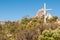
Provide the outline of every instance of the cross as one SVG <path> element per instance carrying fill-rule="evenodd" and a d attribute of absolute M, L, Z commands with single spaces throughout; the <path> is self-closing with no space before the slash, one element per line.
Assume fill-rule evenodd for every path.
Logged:
<path fill-rule="evenodd" d="M 46 23 L 46 17 L 47 19 L 46 14 L 48 10 L 53 10 L 51 9 L 46 9 L 46 3 L 44 3 L 44 23 Z"/>

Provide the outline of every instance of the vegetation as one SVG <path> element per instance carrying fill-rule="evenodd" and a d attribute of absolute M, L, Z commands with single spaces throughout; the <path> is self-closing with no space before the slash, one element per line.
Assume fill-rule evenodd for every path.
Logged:
<path fill-rule="evenodd" d="M 58 28 L 54 30 L 44 30 L 40 36 L 39 36 L 38 40 L 60 40 L 60 28 Z"/>
<path fill-rule="evenodd" d="M 56 22 L 58 18 L 56 17 L 50 18 L 52 19 L 47 19 L 47 23 L 44 23 L 44 22 L 43 18 L 34 17 L 32 18 L 24 18 L 20 21 L 14 22 L 8 21 L 4 23 L 6 24 L 0 24 L 0 40 L 59 40 L 60 38 L 60 27 L 59 29 L 60 25 L 57 25 L 59 24 L 54 22 Z"/>

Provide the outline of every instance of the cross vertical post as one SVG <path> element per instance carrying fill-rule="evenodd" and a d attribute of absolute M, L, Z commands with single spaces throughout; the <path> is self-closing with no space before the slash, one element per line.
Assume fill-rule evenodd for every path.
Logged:
<path fill-rule="evenodd" d="M 46 19 L 45 14 L 46 16 L 46 3 L 44 3 L 44 23 L 46 23 Z"/>
<path fill-rule="evenodd" d="M 46 17 L 47 19 L 46 14 L 47 12 L 45 11 L 51 10 L 53 9 L 46 9 L 46 3 L 44 3 L 44 23 L 46 23 Z"/>

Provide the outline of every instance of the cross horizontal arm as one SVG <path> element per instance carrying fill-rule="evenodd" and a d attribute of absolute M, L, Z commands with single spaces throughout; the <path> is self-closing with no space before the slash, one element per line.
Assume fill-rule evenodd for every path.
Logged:
<path fill-rule="evenodd" d="M 48 10 L 53 10 L 51 9 L 45 9 Z"/>

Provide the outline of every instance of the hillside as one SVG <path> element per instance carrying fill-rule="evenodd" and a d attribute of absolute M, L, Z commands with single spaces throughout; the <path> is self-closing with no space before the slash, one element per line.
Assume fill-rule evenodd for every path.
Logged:
<path fill-rule="evenodd" d="M 15 22 L 7 21 L 7 22 L 4 22 L 3 26 L 2 24 L 0 24 L 0 40 L 46 40 L 46 39 L 41 38 L 43 37 L 42 35 L 45 35 L 45 33 L 47 33 L 46 35 L 51 35 L 47 33 L 47 31 L 51 30 L 51 31 L 54 30 L 54 31 L 58 29 L 59 29 L 58 31 L 55 32 L 58 32 L 59 31 L 60 32 L 59 30 L 60 30 L 59 28 L 60 27 L 60 24 L 57 22 L 58 17 L 54 16 L 51 19 L 47 19 L 47 23 L 44 23 L 44 20 L 43 20 L 44 18 L 32 17 L 32 18 L 22 18 L 22 20 L 16 22 L 14 21 Z M 47 36 L 48 37 L 47 40 L 49 40 L 49 37 Z M 58 38 L 60 38 L 59 36 L 56 37 L 56 38 L 58 37 Z M 43 31 L 47 30 L 46 32 Z M 40 36 L 42 36 L 40 39 Z M 58 35 L 58 34 L 55 34 Z M 49 32 L 50 33 L 50 32 Z M 44 33 L 44 34 L 43 33 Z M 59 35 L 60 35 L 60 34 Z M 45 36 L 44 36 L 45 37 Z M 50 36 L 51 37 L 51 36 Z M 52 39 L 51 39 L 52 40 Z M 54 39 L 55 40 L 55 39 Z M 57 39 L 56 39 L 57 40 Z M 59 39 L 58 40 L 59 40 Z"/>

